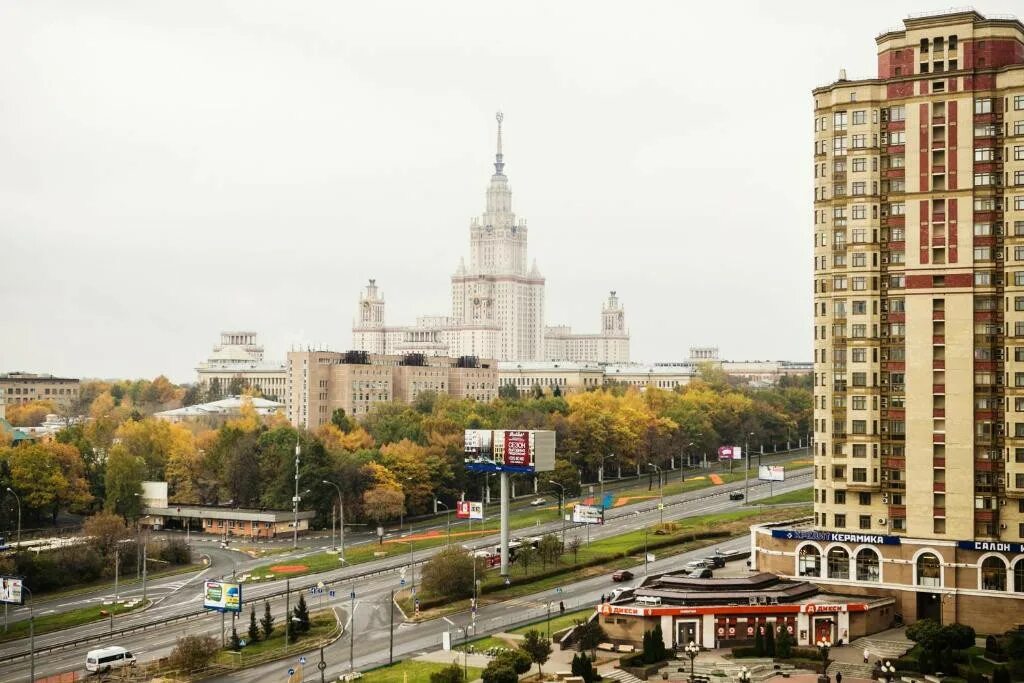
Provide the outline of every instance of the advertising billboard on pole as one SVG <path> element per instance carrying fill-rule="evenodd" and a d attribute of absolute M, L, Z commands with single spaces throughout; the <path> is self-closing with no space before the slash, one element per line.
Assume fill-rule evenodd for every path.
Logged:
<path fill-rule="evenodd" d="M 2 576 L 0 579 L 0 603 L 22 605 L 24 599 L 22 587 L 23 581 L 22 577 Z"/>
<path fill-rule="evenodd" d="M 224 612 L 241 612 L 241 587 L 240 583 L 211 580 L 204 583 L 204 608 Z"/>
<path fill-rule="evenodd" d="M 785 481 L 785 470 L 783 466 L 777 465 L 760 465 L 758 471 L 758 479 L 762 481 Z"/>
<path fill-rule="evenodd" d="M 572 513 L 572 522 L 586 524 L 604 524 L 604 508 L 600 506 L 580 505 L 574 506 Z"/>
<path fill-rule="evenodd" d="M 718 449 L 719 460 L 742 460 L 742 446 L 720 446 Z"/>
<path fill-rule="evenodd" d="M 555 432 L 548 430 L 465 430 L 464 460 L 467 469 L 476 472 L 501 472 L 532 473 L 554 470 Z"/>
<path fill-rule="evenodd" d="M 462 519 L 479 520 L 483 520 L 483 503 L 474 501 L 456 501 L 456 517 Z"/>

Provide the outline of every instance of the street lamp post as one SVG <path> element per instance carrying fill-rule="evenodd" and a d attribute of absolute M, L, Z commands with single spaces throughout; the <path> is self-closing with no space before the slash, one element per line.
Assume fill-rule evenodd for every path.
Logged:
<path fill-rule="evenodd" d="M 299 500 L 299 475 L 300 453 L 300 444 L 298 438 L 295 447 L 295 465 L 294 486 L 293 509 L 293 549 L 297 549 L 298 512 Z"/>
<path fill-rule="evenodd" d="M 559 488 L 559 513 L 561 520 L 561 541 L 563 549 L 565 546 L 565 512 L 564 508 L 565 486 L 553 480 L 549 480 L 549 483 Z"/>
<path fill-rule="evenodd" d="M 333 482 L 323 479 L 321 483 L 330 485 L 334 487 L 338 494 L 339 525 L 340 535 L 340 558 L 344 563 L 345 557 L 344 528 L 344 519 L 342 495 L 340 486 Z M 334 539 L 333 516 L 332 519 L 332 543 L 334 543 Z"/>
<path fill-rule="evenodd" d="M 446 512 L 446 523 L 447 545 L 451 544 L 450 514 L 451 511 L 449 506 L 434 496 L 434 513 L 437 514 L 437 506 L 439 505 L 443 506 Z"/>
<path fill-rule="evenodd" d="M 750 465 L 749 442 L 749 437 L 754 435 L 754 432 L 749 432 L 744 444 L 745 465 L 744 474 L 744 500 L 745 502 L 749 500 L 749 469 Z"/>
<path fill-rule="evenodd" d="M 7 487 L 5 490 L 15 496 L 17 503 L 17 543 L 20 549 L 21 535 L 21 505 L 20 498 L 16 492 L 10 487 Z"/>
<path fill-rule="evenodd" d="M 603 456 L 599 464 L 599 471 L 598 469 L 599 478 L 601 501 L 602 501 L 601 505 L 603 506 L 604 496 L 604 461 L 611 458 L 615 458 L 615 454 L 608 454 Z"/>
<path fill-rule="evenodd" d="M 894 677 L 896 671 L 895 667 L 891 662 L 887 660 L 880 666 L 880 670 L 885 679 L 887 683 L 891 683 Z"/>
<path fill-rule="evenodd" d="M 822 663 L 822 672 L 818 678 L 818 683 L 828 683 L 829 680 L 827 672 L 829 661 L 829 655 L 832 644 L 829 638 L 822 638 L 817 641 L 816 644 Z"/>
<path fill-rule="evenodd" d="M 694 677 L 694 663 L 700 651 L 700 647 L 692 640 L 684 647 L 684 654 L 690 659 L 691 665 L 691 669 L 690 682 L 693 683 Z"/>
<path fill-rule="evenodd" d="M 653 468 L 657 471 L 659 478 L 659 502 L 660 524 L 662 527 L 664 524 L 664 498 L 663 494 L 664 490 L 664 484 L 661 467 L 653 463 L 648 463 L 649 467 Z"/>

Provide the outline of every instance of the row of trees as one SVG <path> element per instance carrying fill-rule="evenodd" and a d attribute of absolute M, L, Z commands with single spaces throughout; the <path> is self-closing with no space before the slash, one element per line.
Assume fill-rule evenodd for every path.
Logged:
<path fill-rule="evenodd" d="M 578 492 L 581 477 L 593 481 L 603 461 L 608 472 L 646 470 L 648 462 L 664 467 L 681 458 L 700 459 L 701 453 L 713 453 L 719 444 L 786 445 L 808 432 L 812 397 L 806 386 L 785 386 L 758 390 L 733 386 L 722 373 L 707 369 L 699 380 L 673 391 L 616 387 L 570 395 L 501 399 L 483 403 L 424 392 L 411 404 L 379 403 L 359 422 L 337 410 L 331 422 L 314 431 L 297 431 L 280 414 L 264 420 L 248 406 L 239 417 L 216 428 L 196 423 L 173 424 L 145 416 L 145 411 L 181 399 L 182 390 L 159 378 L 152 382 L 83 384 L 82 395 L 91 396 L 86 419 L 59 432 L 56 442 L 0 449 L 0 488 L 10 486 L 20 494 L 27 519 L 54 518 L 61 509 L 87 513 L 103 508 L 131 518 L 140 512 L 140 481 L 168 481 L 171 502 L 288 509 L 293 493 L 295 447 L 300 447 L 300 487 L 311 489 L 303 495 L 303 506 L 320 512 L 320 524 L 330 519 L 334 488 L 320 484 L 324 479 L 340 485 L 347 520 L 385 521 L 429 511 L 436 496 L 449 504 L 463 492 L 479 500 L 484 475 L 467 473 L 463 465 L 463 430 L 495 428 L 550 429 L 557 433 L 558 455 L 555 473 L 543 477 L 563 484 L 570 495 Z M 8 500 L 0 508 L 8 529 L 14 501 Z"/>

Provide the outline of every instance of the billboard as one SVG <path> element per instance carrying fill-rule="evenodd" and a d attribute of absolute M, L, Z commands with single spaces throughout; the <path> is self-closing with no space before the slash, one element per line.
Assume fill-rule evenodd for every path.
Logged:
<path fill-rule="evenodd" d="M 507 472 L 528 473 L 548 471 L 554 470 L 555 432 L 547 430 L 465 430 L 464 457 L 467 469 L 476 472 Z"/>
<path fill-rule="evenodd" d="M 0 603 L 7 604 L 15 604 L 19 605 L 23 604 L 23 580 L 21 577 L 3 576 L 0 579 Z"/>
<path fill-rule="evenodd" d="M 214 580 L 204 582 L 204 608 L 224 612 L 228 611 L 235 612 L 241 612 L 241 587 L 240 583 Z"/>
<path fill-rule="evenodd" d="M 742 447 L 738 446 L 720 446 L 718 449 L 719 460 L 742 460 L 743 456 L 742 453 Z"/>
<path fill-rule="evenodd" d="M 572 520 L 575 523 L 592 524 L 604 524 L 604 508 L 600 506 L 580 505 L 574 507 L 572 513 Z"/>
<path fill-rule="evenodd" d="M 761 465 L 758 469 L 758 479 L 764 481 L 785 481 L 785 470 L 783 466 L 777 465 Z"/>
<path fill-rule="evenodd" d="M 472 501 L 456 501 L 456 517 L 462 519 L 479 520 L 483 520 L 483 503 Z"/>

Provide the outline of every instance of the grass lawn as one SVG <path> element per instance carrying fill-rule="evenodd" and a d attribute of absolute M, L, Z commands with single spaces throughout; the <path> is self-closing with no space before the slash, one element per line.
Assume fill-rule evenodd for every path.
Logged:
<path fill-rule="evenodd" d="M 41 592 L 37 597 L 40 603 L 63 599 L 101 588 L 108 588 L 113 593 L 113 581 L 106 579 L 78 585 L 72 588 L 62 589 L 50 592 Z M 205 568 L 205 564 L 200 562 L 177 566 L 168 569 L 157 571 L 150 569 L 147 573 L 147 581 L 151 582 L 158 579 L 185 573 L 199 571 Z M 141 583 L 141 578 L 127 577 L 122 576 L 119 583 L 122 587 Z M 150 563 L 150 567 L 155 566 Z"/>
<path fill-rule="evenodd" d="M 487 636 L 475 640 L 471 640 L 469 644 L 473 652 L 482 652 L 488 649 L 501 647 L 508 648 L 516 648 L 519 644 L 510 640 L 506 640 L 493 636 Z M 462 648 L 461 642 L 456 648 L 461 652 Z"/>
<path fill-rule="evenodd" d="M 406 660 L 393 665 L 375 669 L 366 673 L 359 680 L 363 683 L 417 683 L 429 681 L 432 673 L 439 671 L 450 665 L 414 660 Z M 472 667 L 468 667 L 468 680 L 472 681 L 480 678 L 483 669 Z M 461 664 L 462 659 L 453 653 L 453 660 Z"/>
<path fill-rule="evenodd" d="M 594 613 L 594 609 L 586 609 L 567 613 L 563 615 L 553 617 L 550 622 L 550 627 L 551 633 L 573 626 L 578 621 L 588 618 Z M 545 633 L 547 629 L 547 620 L 510 630 L 509 633 L 523 635 L 530 630 L 540 630 Z"/>
<path fill-rule="evenodd" d="M 749 503 L 750 506 L 763 505 L 797 503 L 808 503 L 813 502 L 813 489 L 809 487 L 776 495 L 769 498 L 760 499 Z"/>
<path fill-rule="evenodd" d="M 113 626 L 117 627 L 117 621 L 116 616 L 141 609 L 144 606 L 140 603 L 130 609 L 123 605 L 109 606 L 94 605 L 59 613 L 36 616 L 34 620 L 34 634 L 38 635 L 101 620 L 108 620 L 109 616 L 100 615 L 101 610 L 114 610 L 115 618 Z M 11 622 L 6 633 L 0 634 L 0 642 L 27 637 L 29 624 L 28 620 L 20 620 L 15 622 Z"/>
<path fill-rule="evenodd" d="M 642 563 L 642 554 L 645 535 L 643 529 L 595 541 L 589 546 L 581 545 L 576 562 L 568 552 L 559 562 L 567 568 L 565 572 L 546 576 L 504 587 L 502 578 L 495 572 L 490 572 L 484 577 L 480 604 L 485 605 L 527 595 L 624 568 L 633 568 Z M 676 538 L 678 542 L 652 550 L 660 559 L 714 543 L 722 539 L 693 540 L 693 535 L 713 530 L 733 536 L 749 533 L 750 524 L 786 519 L 810 512 L 810 506 L 803 508 L 764 509 L 751 508 L 694 517 L 666 524 L 667 534 L 659 535 L 650 532 L 647 536 L 649 542 L 670 540 Z M 470 608 L 468 599 L 448 602 L 443 607 L 421 610 L 419 620 L 437 617 Z M 396 599 L 407 615 L 414 612 L 409 589 L 396 594 Z M 530 576 L 519 563 L 512 565 L 512 578 Z M 572 570 L 573 565 L 606 558 L 605 562 Z M 543 569 L 539 561 L 530 565 L 529 570 L 535 573 Z M 421 598 L 430 599 L 429 595 L 421 592 Z"/>
<path fill-rule="evenodd" d="M 277 651 L 282 658 L 287 655 L 284 646 L 284 626 L 278 622 L 270 639 L 247 644 L 238 654 L 228 651 L 219 652 L 214 663 L 226 664 L 234 666 L 245 666 L 251 659 L 258 658 L 263 662 L 275 658 L 269 654 Z M 308 647 L 313 642 L 332 633 L 338 627 L 336 618 L 332 610 L 325 610 L 310 614 L 310 631 L 288 645 L 292 652 Z M 236 626 L 240 638 L 248 641 L 248 620 L 239 619 Z M 263 615 L 258 612 L 258 619 Z"/>

